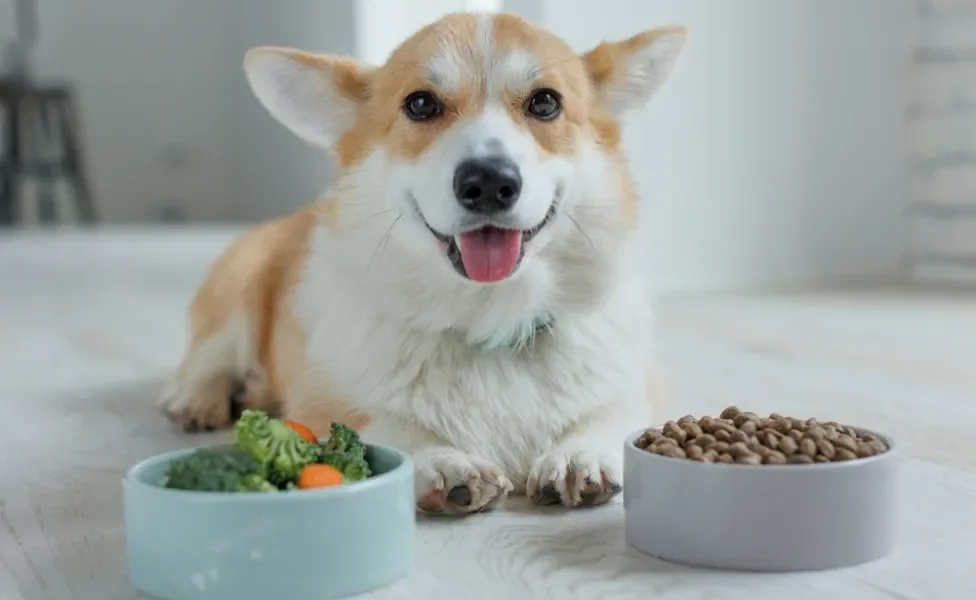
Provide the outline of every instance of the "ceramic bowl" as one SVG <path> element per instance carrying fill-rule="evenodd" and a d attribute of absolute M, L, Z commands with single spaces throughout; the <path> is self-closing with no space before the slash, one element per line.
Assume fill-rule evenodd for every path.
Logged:
<path fill-rule="evenodd" d="M 241 600 L 275 598 L 339 598 L 381 587 L 406 575 L 413 563 L 415 519 L 413 467 L 409 456 L 389 447 L 368 445 L 367 458 L 375 474 L 367 480 L 319 490 L 303 490 L 273 494 L 193 492 L 167 489 L 157 486 L 169 463 L 196 450 L 190 449 L 154 456 L 130 468 L 123 480 L 124 524 L 130 582 L 136 589 L 158 600 Z"/>
<path fill-rule="evenodd" d="M 888 452 L 859 460 L 807 465 L 748 465 L 709 463 L 660 456 L 639 448 L 636 443 L 643 430 L 633 433 L 625 442 L 624 485 L 625 533 L 628 544 L 641 552 L 676 563 L 721 569 L 776 572 L 818 570 L 851 566 L 883 558 L 892 550 L 896 540 L 898 497 L 897 471 L 898 451 L 889 437 L 874 433 L 889 445 Z"/>

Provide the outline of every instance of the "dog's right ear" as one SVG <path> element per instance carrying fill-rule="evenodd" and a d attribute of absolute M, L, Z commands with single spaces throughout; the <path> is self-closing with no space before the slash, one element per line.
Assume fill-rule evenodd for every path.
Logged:
<path fill-rule="evenodd" d="M 627 112 L 642 108 L 669 76 L 686 43 L 687 29 L 681 26 L 668 26 L 649 30 L 622 41 L 603 43 L 583 55 L 583 61 L 595 89 L 597 99 L 613 116 L 620 117 Z"/>
<path fill-rule="evenodd" d="M 288 48 L 259 47 L 249 50 L 244 61 L 244 69 L 250 86 L 257 99 L 274 118 L 299 137 L 312 144 L 328 149 L 333 149 L 339 138 L 354 122 L 360 105 L 369 98 L 370 71 L 351 58 L 328 55 L 319 55 Z"/>

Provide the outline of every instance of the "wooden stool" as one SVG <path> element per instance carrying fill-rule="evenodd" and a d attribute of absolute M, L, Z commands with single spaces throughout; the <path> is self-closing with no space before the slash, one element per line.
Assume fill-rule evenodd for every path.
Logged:
<path fill-rule="evenodd" d="M 89 224 L 96 222 L 97 216 L 91 194 L 82 154 L 76 104 L 71 87 L 66 84 L 40 85 L 33 82 L 0 79 L 0 109 L 5 113 L 4 136 L 0 158 L 0 227 L 18 225 L 21 220 L 20 190 L 25 178 L 32 177 L 36 178 L 38 189 L 38 214 L 40 222 L 48 224 L 59 220 L 53 189 L 59 178 L 65 180 L 72 188 L 79 222 Z M 58 156 L 52 158 L 43 151 L 53 143 L 61 148 Z M 52 125 L 56 126 L 58 135 L 52 136 Z"/>

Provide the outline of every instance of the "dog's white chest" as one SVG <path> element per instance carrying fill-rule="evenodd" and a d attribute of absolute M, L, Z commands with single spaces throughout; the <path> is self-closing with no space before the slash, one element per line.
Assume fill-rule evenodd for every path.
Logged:
<path fill-rule="evenodd" d="M 334 311 L 310 324 L 307 353 L 312 378 L 319 375 L 331 391 L 370 415 L 386 415 L 429 431 L 451 445 L 489 460 L 515 475 L 526 475 L 533 459 L 552 447 L 566 428 L 610 402 L 631 401 L 641 404 L 643 368 L 642 343 L 635 337 L 621 337 L 621 330 L 612 321 L 591 323 L 585 330 L 558 330 L 543 332 L 523 349 L 472 347 L 458 335 L 406 332 L 399 324 L 348 314 L 339 319 Z"/>
<path fill-rule="evenodd" d="M 566 429 L 613 405 L 633 403 L 637 412 L 646 407 L 644 381 L 649 338 L 648 302 L 637 282 L 622 283 L 602 306 L 583 315 L 557 315 L 550 331 L 539 332 L 521 348 L 472 343 L 464 334 L 430 325 L 445 307 L 416 305 L 412 295 L 393 292 L 379 298 L 344 280 L 325 260 L 312 259 L 292 301 L 292 310 L 305 332 L 307 369 L 303 376 L 305 390 L 320 388 L 357 411 L 370 415 L 373 422 L 384 420 L 430 433 L 443 443 L 482 457 L 515 475 L 526 475 L 534 459 L 554 446 Z M 511 326 L 524 311 L 525 300 L 502 296 L 482 305 L 483 313 Z M 459 310 L 465 301 L 460 298 L 446 306 L 448 310 Z M 410 306 L 408 317 L 396 313 L 405 306 Z"/>

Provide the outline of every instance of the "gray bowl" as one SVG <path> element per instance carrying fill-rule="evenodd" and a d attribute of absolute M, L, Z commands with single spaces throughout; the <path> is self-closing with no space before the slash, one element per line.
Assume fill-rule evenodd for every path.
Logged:
<path fill-rule="evenodd" d="M 888 443 L 890 449 L 881 455 L 850 461 L 808 465 L 747 465 L 707 463 L 661 456 L 639 448 L 636 443 L 644 429 L 631 435 L 625 442 L 624 475 L 625 536 L 628 544 L 641 552 L 676 563 L 721 569 L 776 572 L 818 570 L 852 566 L 882 558 L 891 552 L 895 543 L 898 500 L 897 471 L 898 453 L 889 438 L 874 433 Z"/>
<path fill-rule="evenodd" d="M 171 490 L 156 485 L 170 462 L 195 450 L 191 449 L 154 456 L 130 468 L 123 480 L 124 520 L 130 583 L 138 590 L 159 600 L 241 600 L 272 598 L 338 598 L 381 587 L 405 576 L 413 564 L 415 517 L 413 466 L 409 456 L 391 448 L 369 445 L 366 457 L 375 473 L 370 479 L 331 488 L 277 493 L 220 493 Z"/>

